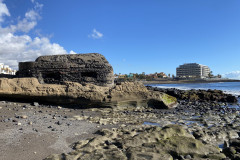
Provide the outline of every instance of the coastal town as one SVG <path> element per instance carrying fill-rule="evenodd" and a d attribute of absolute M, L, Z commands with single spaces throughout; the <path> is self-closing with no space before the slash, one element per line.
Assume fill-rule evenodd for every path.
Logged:
<path fill-rule="evenodd" d="M 117 74 L 114 75 L 116 80 L 121 81 L 132 81 L 136 80 L 145 81 L 163 81 L 176 80 L 174 81 L 183 80 L 197 80 L 216 79 L 220 79 L 223 77 L 219 74 L 215 75 L 212 74 L 212 72 L 208 66 L 199 64 L 197 63 L 186 63 L 182 65 L 179 65 L 176 69 L 176 75 L 172 74 L 168 74 L 163 72 L 157 72 L 149 74 L 145 74 L 145 72 L 143 72 L 140 74 L 136 73 L 122 74 L 121 73 Z"/>

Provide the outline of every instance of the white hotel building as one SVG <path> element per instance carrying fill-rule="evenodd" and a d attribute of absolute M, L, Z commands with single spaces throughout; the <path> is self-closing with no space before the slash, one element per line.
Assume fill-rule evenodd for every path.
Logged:
<path fill-rule="evenodd" d="M 182 65 L 181 65 L 177 68 L 176 69 L 176 76 L 180 78 L 206 78 L 208 77 L 210 72 L 210 68 L 207 66 L 195 63 L 186 63 Z"/>
<path fill-rule="evenodd" d="M 3 63 L 0 63 L 0 74 L 4 74 L 15 75 L 16 74 L 16 70 L 11 69 L 8 65 L 4 65 Z"/>

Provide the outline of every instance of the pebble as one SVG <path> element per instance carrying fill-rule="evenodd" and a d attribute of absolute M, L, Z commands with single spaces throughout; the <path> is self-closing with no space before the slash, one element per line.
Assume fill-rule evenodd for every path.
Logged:
<path fill-rule="evenodd" d="M 72 123 L 67 123 L 67 126 L 72 126 Z"/>
<path fill-rule="evenodd" d="M 22 119 L 26 119 L 29 118 L 25 115 L 22 115 L 21 117 Z"/>
<path fill-rule="evenodd" d="M 186 154 L 185 159 L 191 159 L 192 158 L 191 155 L 187 155 Z"/>
<path fill-rule="evenodd" d="M 37 102 L 33 102 L 33 104 L 31 105 L 38 107 L 39 105 L 39 103 Z"/>
<path fill-rule="evenodd" d="M 34 128 L 32 130 L 36 132 L 38 132 L 38 130 Z"/>

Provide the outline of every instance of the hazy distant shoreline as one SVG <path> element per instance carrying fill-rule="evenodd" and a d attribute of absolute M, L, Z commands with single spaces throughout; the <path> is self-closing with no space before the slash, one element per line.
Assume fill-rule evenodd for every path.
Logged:
<path fill-rule="evenodd" d="M 142 83 L 146 85 L 149 84 L 177 84 L 192 83 L 210 83 L 225 82 L 240 82 L 240 80 L 232 79 L 221 79 L 215 80 L 217 79 L 212 80 L 208 79 L 210 80 L 163 80 L 147 81 L 141 81 Z"/>

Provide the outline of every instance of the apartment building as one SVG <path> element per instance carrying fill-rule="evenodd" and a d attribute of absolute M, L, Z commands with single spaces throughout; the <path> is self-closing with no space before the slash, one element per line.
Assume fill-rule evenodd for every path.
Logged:
<path fill-rule="evenodd" d="M 8 65 L 4 65 L 3 63 L 0 63 L 0 74 L 4 74 L 15 75 L 16 74 L 16 70 L 11 69 Z"/>
<path fill-rule="evenodd" d="M 208 77 L 210 72 L 210 68 L 208 66 L 195 63 L 184 63 L 186 64 L 180 65 L 180 66 L 176 68 L 176 76 L 180 78 L 204 78 Z"/>

